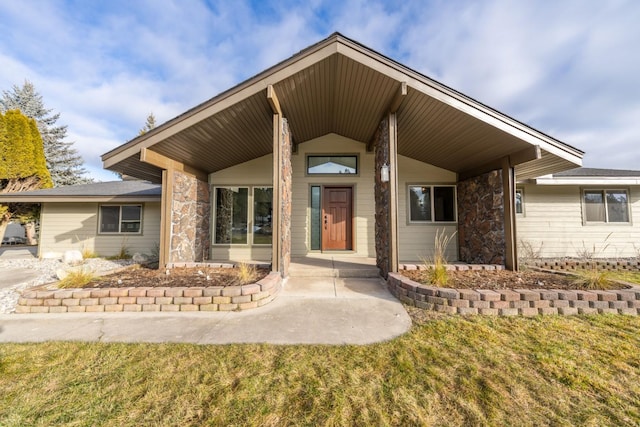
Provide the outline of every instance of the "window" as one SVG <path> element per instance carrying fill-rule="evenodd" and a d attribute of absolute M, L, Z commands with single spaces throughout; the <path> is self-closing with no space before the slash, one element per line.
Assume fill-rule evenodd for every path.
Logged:
<path fill-rule="evenodd" d="M 524 200 L 523 190 L 521 189 L 516 189 L 515 194 L 515 213 L 520 215 L 524 214 L 524 210 L 523 206 Z"/>
<path fill-rule="evenodd" d="M 321 187 L 319 186 L 311 186 L 310 227 L 310 246 L 311 250 L 321 250 Z"/>
<path fill-rule="evenodd" d="M 629 220 L 628 195 L 626 190 L 585 190 L 583 194 L 585 222 L 627 223 Z"/>
<path fill-rule="evenodd" d="M 253 191 L 254 205 L 254 210 L 253 215 L 254 219 L 253 228 L 253 244 L 272 244 L 272 211 L 273 189 L 269 187 L 254 187 Z"/>
<path fill-rule="evenodd" d="M 214 192 L 215 196 L 214 221 L 214 244 L 253 244 L 258 245 L 265 244 L 272 245 L 272 209 L 273 189 L 269 187 L 216 187 Z"/>
<path fill-rule="evenodd" d="M 409 222 L 456 222 L 456 205 L 455 186 L 439 186 L 411 185 L 409 188 Z"/>
<path fill-rule="evenodd" d="M 100 208 L 100 233 L 141 233 L 142 205 L 102 205 Z"/>
<path fill-rule="evenodd" d="M 344 174 L 358 174 L 358 158 L 356 155 L 340 156 L 323 156 L 311 155 L 307 157 L 307 174 L 311 175 Z"/>

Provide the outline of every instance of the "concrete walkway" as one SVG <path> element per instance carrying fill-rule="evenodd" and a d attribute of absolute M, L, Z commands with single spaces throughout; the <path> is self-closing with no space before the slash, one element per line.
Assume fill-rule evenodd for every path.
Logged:
<path fill-rule="evenodd" d="M 17 268 L 15 269 L 10 269 L 0 272 L 0 289 L 10 288 L 15 286 L 35 279 L 39 276 L 39 272 L 35 270 L 28 268 Z"/>
<path fill-rule="evenodd" d="M 55 340 L 72 341 L 128 342 L 173 342 L 207 344 L 248 343 L 296 344 L 367 344 L 391 339 L 408 331 L 411 325 L 411 320 L 401 304 L 388 292 L 384 283 L 380 278 L 294 277 L 287 280 L 283 292 L 271 303 L 261 308 L 240 312 L 184 313 L 142 313 L 56 314 L 0 315 L 0 342 L 38 342 Z"/>

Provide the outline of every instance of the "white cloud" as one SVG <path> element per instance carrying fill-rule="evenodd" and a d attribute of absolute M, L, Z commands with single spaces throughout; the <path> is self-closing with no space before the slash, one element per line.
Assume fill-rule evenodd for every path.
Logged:
<path fill-rule="evenodd" d="M 441 0 L 392 2 L 355 0 L 339 2 L 248 2 L 113 1 L 101 3 L 73 3 L 57 1 L 1 2 L 0 19 L 7 27 L 9 36 L 0 40 L 0 90 L 30 79 L 43 96 L 46 106 L 61 114 L 60 123 L 69 125 L 69 136 L 92 169 L 100 166 L 99 155 L 134 137 L 151 111 L 161 123 L 288 57 L 336 30 L 347 36 L 557 138 L 587 151 L 584 164 L 597 167 L 639 168 L 637 119 L 640 113 L 640 86 L 636 82 L 640 69 L 640 56 L 634 54 L 640 35 L 640 4 L 630 1 L 576 1 L 553 2 L 492 0 L 464 3 Z"/>

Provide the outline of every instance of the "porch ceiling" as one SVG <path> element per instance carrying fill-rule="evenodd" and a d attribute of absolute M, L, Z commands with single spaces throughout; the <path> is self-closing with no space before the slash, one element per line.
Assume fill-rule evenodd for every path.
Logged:
<path fill-rule="evenodd" d="M 398 150 L 401 154 L 460 174 L 535 145 L 541 146 L 542 158 L 517 167 L 518 178 L 528 178 L 578 166 L 583 153 L 523 125 L 339 35 L 335 35 L 201 105 L 158 128 L 104 155 L 103 161 L 106 168 L 156 182 L 160 182 L 161 170 L 140 161 L 140 149 L 144 147 L 208 173 L 217 171 L 271 153 L 273 136 L 272 111 L 266 96 L 266 88 L 270 83 L 274 87 L 284 116 L 288 121 L 294 142 L 301 143 L 332 132 L 365 143 L 371 140 L 380 122 L 396 99 L 403 99 L 398 110 Z M 407 95 L 397 98 L 402 81 L 408 85 Z"/>

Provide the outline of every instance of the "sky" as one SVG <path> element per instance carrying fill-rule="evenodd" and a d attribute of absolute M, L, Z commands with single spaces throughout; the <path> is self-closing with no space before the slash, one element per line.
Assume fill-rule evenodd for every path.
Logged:
<path fill-rule="evenodd" d="M 0 0 L 0 92 L 30 81 L 42 96 L 46 107 L 61 114 L 57 124 L 68 126 L 68 138 L 83 158 L 90 176 L 103 182 L 116 179 L 114 174 L 103 170 L 99 156 L 135 137 L 151 112 L 159 125 L 338 31 L 368 47 L 559 140 L 585 151 L 584 166 L 591 167 L 640 170 L 640 3 L 636 0 L 481 0 L 477 1 L 431 0 L 250 1 L 182 0 Z"/>

